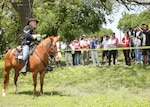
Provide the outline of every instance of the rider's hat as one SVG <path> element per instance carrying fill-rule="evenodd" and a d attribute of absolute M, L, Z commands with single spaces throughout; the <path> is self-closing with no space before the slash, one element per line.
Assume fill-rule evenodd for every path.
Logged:
<path fill-rule="evenodd" d="M 28 26 L 31 21 L 36 21 L 37 24 L 38 22 L 39 21 L 34 18 L 30 18 L 27 24 Z"/>

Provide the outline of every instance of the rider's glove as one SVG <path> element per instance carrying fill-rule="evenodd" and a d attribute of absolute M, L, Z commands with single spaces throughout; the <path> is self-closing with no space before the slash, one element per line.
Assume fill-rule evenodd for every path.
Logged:
<path fill-rule="evenodd" d="M 40 38 L 44 38 L 48 35 L 44 34 L 40 36 L 42 37 Z"/>
<path fill-rule="evenodd" d="M 41 35 L 39 34 L 34 34 L 32 35 L 33 39 L 41 38 Z"/>

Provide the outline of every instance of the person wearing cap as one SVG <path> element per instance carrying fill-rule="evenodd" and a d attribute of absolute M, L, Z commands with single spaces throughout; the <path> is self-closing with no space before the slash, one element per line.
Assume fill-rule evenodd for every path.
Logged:
<path fill-rule="evenodd" d="M 20 73 L 25 73 L 26 71 L 27 64 L 28 60 L 29 52 L 30 44 L 36 39 L 41 37 L 41 35 L 37 34 L 36 36 L 34 33 L 34 28 L 37 26 L 38 22 L 36 19 L 32 18 L 30 18 L 29 21 L 28 21 L 26 26 L 24 27 L 22 37 L 23 41 L 22 42 L 23 52 L 22 50 L 23 54 L 23 58 L 24 66 L 20 71 Z"/>
<path fill-rule="evenodd" d="M 84 66 L 89 64 L 89 50 L 88 50 L 90 46 L 90 42 L 89 44 L 88 40 L 85 35 L 83 35 L 80 42 L 81 50 L 82 48 L 81 54 L 82 58 L 81 56 L 82 60 L 82 65 Z"/>

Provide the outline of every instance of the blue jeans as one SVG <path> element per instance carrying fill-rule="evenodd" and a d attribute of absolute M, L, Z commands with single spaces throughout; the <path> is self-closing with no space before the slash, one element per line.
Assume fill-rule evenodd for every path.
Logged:
<path fill-rule="evenodd" d="M 111 65 L 111 56 L 113 56 L 113 63 L 115 66 L 116 61 L 115 63 L 116 55 L 117 51 L 115 50 L 110 50 L 109 49 L 108 54 L 109 65 Z"/>
<path fill-rule="evenodd" d="M 23 45 L 23 59 L 24 61 L 28 60 L 29 52 L 29 45 Z"/>
<path fill-rule="evenodd" d="M 68 67 L 69 65 L 73 66 L 72 56 L 71 52 L 65 52 L 65 62 Z"/>
<path fill-rule="evenodd" d="M 75 65 L 79 65 L 80 63 L 80 52 L 79 51 L 75 51 L 75 57 L 74 61 Z"/>
<path fill-rule="evenodd" d="M 141 53 L 140 49 L 136 49 L 134 50 L 135 54 L 135 59 L 138 63 L 139 62 L 143 61 L 142 51 Z"/>
<path fill-rule="evenodd" d="M 96 67 L 96 62 L 99 66 L 100 64 L 100 59 L 99 61 L 98 51 L 96 50 L 91 50 L 91 55 L 94 67 L 95 65 Z"/>

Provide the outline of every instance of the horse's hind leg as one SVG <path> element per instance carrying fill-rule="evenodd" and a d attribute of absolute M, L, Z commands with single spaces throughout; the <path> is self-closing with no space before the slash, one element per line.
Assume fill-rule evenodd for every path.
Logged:
<path fill-rule="evenodd" d="M 11 66 L 7 66 L 6 62 L 4 68 L 3 81 L 3 85 L 2 96 L 6 96 L 6 89 L 9 83 L 9 74 L 12 67 Z"/>
<path fill-rule="evenodd" d="M 44 72 L 40 73 L 40 94 L 43 95 L 44 95 L 43 90 L 43 86 L 45 74 L 46 71 L 42 71 Z"/>
<path fill-rule="evenodd" d="M 14 82 L 14 91 L 17 95 L 18 94 L 17 83 L 18 78 L 19 74 L 19 71 L 15 69 Z"/>

